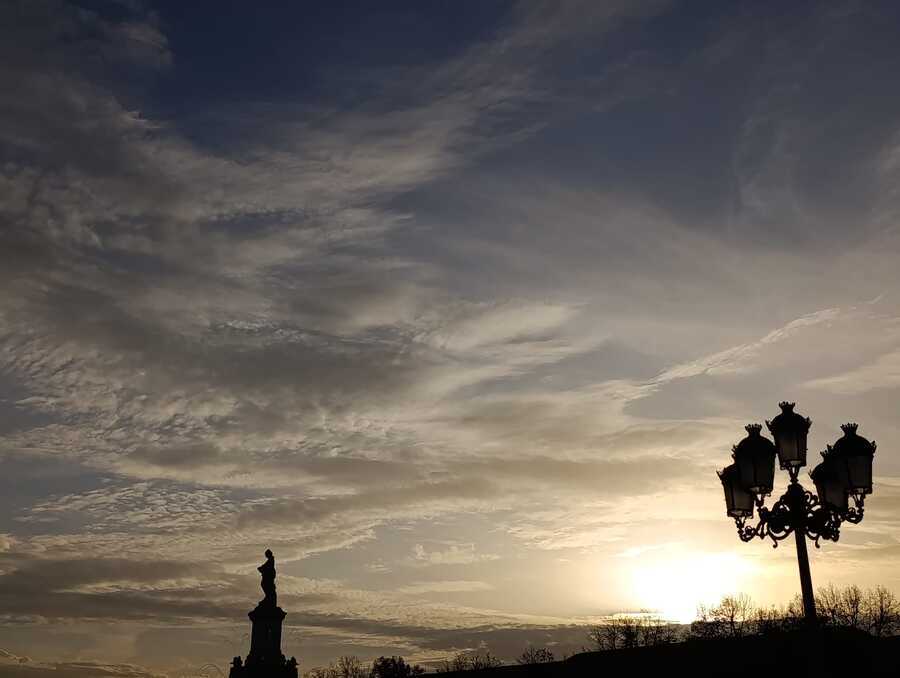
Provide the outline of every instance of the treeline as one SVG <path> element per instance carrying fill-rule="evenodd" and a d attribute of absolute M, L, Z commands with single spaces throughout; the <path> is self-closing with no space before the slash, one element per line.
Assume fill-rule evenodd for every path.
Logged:
<path fill-rule="evenodd" d="M 357 656 L 343 656 L 326 667 L 312 669 L 304 673 L 304 678 L 408 678 L 426 673 L 426 669 L 418 665 L 411 665 L 401 657 L 380 657 L 369 665 L 363 663 Z M 469 652 L 460 652 L 451 658 L 445 659 L 432 670 L 438 673 L 465 671 L 474 671 L 502 666 L 503 662 L 488 651 L 475 653 Z M 516 664 L 527 665 L 554 662 L 556 659 L 551 649 L 528 646 L 516 659 Z"/>
<path fill-rule="evenodd" d="M 602 650 L 656 646 L 692 639 L 729 638 L 763 635 L 796 629 L 805 624 L 801 598 L 797 596 L 785 606 L 756 606 L 748 595 L 724 596 L 716 606 L 699 606 L 696 620 L 687 628 L 651 615 L 621 616 L 591 627 L 587 636 L 597 650 Z M 819 624 L 825 627 L 856 628 L 877 637 L 889 636 L 900 632 L 900 603 L 894 594 L 883 586 L 863 590 L 856 586 L 841 588 L 829 585 L 816 591 L 816 605 Z"/>
<path fill-rule="evenodd" d="M 610 650 L 657 646 L 695 639 L 736 638 L 772 634 L 800 628 L 805 624 L 801 598 L 797 596 L 784 606 L 757 606 L 748 595 L 724 596 L 717 605 L 698 607 L 696 620 L 688 626 L 672 623 L 654 614 L 624 615 L 614 617 L 588 628 L 588 639 L 592 645 L 582 650 Z M 864 590 L 856 586 L 839 587 L 829 585 L 816 590 L 816 605 L 819 624 L 826 627 L 856 628 L 879 638 L 900 633 L 900 602 L 892 592 L 882 586 Z M 304 674 L 305 678 L 408 678 L 424 674 L 426 670 L 421 666 L 408 664 L 402 657 L 380 657 L 370 664 L 365 664 L 357 657 L 345 655 L 327 667 L 312 669 Z M 441 662 L 435 669 L 439 673 L 478 670 L 501 666 L 503 662 L 489 652 L 462 652 Z M 566 657 L 555 657 L 551 649 L 529 646 L 516 659 L 516 664 L 525 665 L 549 663 Z"/>
<path fill-rule="evenodd" d="M 401 657 L 379 657 L 369 665 L 365 665 L 357 656 L 342 656 L 336 662 L 332 662 L 328 667 L 314 668 L 304 673 L 304 678 L 408 678 L 425 674 L 425 669 L 418 665 L 410 665 Z"/>
<path fill-rule="evenodd" d="M 892 592 L 882 586 L 864 590 L 856 586 L 839 587 L 828 585 L 817 590 L 815 597 L 817 615 L 819 624 L 826 627 L 854 628 L 878 637 L 894 635 L 900 631 L 900 602 Z M 803 623 L 802 599 L 798 595 L 784 607 L 757 607 L 747 595 L 727 596 L 714 608 L 698 608 L 698 619 L 692 623 L 690 633 L 694 637 L 738 637 L 771 633 L 796 628 Z"/>
<path fill-rule="evenodd" d="M 611 650 L 654 646 L 679 642 L 684 639 L 681 625 L 671 623 L 658 616 L 649 614 L 619 615 L 589 628 L 588 638 L 593 644 L 595 650 Z"/>

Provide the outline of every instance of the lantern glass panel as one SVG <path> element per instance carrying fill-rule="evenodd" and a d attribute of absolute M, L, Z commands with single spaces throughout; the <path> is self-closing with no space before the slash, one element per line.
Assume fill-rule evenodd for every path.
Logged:
<path fill-rule="evenodd" d="M 781 431 L 775 435 L 776 447 L 778 454 L 781 467 L 784 468 L 798 466 L 803 466 L 805 462 L 805 452 L 798 443 L 797 437 L 794 432 L 786 431 Z"/>
<path fill-rule="evenodd" d="M 726 512 L 729 517 L 737 518 L 753 516 L 754 496 L 741 485 L 739 472 L 736 465 L 732 464 L 719 473 L 725 495 L 726 505 Z"/>
<path fill-rule="evenodd" d="M 745 489 L 754 494 L 765 495 L 771 493 L 774 482 L 774 462 L 776 454 L 775 446 L 767 439 L 760 435 L 761 426 L 757 424 L 752 424 L 745 427 L 748 434 L 739 444 L 734 447 L 734 457 L 741 483 Z"/>
<path fill-rule="evenodd" d="M 841 427 L 844 432 L 844 436 L 834 443 L 832 453 L 840 468 L 841 479 L 847 491 L 854 494 L 868 494 L 872 492 L 872 464 L 876 445 L 857 434 L 857 425 L 848 423 Z"/>
<path fill-rule="evenodd" d="M 738 478 L 749 491 L 754 492 L 756 489 L 751 489 L 754 483 L 754 468 L 753 461 L 749 454 L 742 455 L 736 453 L 734 457 L 737 470 L 736 474 Z"/>
<path fill-rule="evenodd" d="M 850 484 L 848 464 L 846 458 L 841 455 L 834 453 L 832 446 L 828 446 L 827 452 L 823 452 L 823 457 L 832 459 L 836 482 L 840 483 L 844 490 L 850 492 Z"/>
<path fill-rule="evenodd" d="M 841 510 L 846 510 L 848 507 L 848 495 L 842 484 L 838 482 L 833 478 L 828 478 L 824 485 L 824 501 L 829 505 Z"/>
<path fill-rule="evenodd" d="M 872 492 L 872 456 L 867 454 L 859 454 L 846 457 L 848 486 L 849 491 L 854 493 L 867 494 Z"/>
<path fill-rule="evenodd" d="M 819 498 L 823 504 L 838 510 L 846 510 L 848 506 L 848 495 L 840 476 L 839 470 L 833 460 L 827 458 L 810 474 L 814 481 Z"/>
<path fill-rule="evenodd" d="M 807 450 L 807 437 L 811 422 L 806 418 L 794 412 L 794 403 L 782 402 L 780 405 L 782 412 L 771 421 L 767 423 L 769 429 L 773 434 L 781 468 L 788 469 L 801 467 L 806 464 Z"/>
<path fill-rule="evenodd" d="M 763 494 L 767 494 L 771 493 L 774 483 L 774 475 L 775 453 L 774 446 L 772 446 L 771 452 L 760 451 L 755 457 L 754 462 L 754 480 L 755 484 L 751 491 Z"/>

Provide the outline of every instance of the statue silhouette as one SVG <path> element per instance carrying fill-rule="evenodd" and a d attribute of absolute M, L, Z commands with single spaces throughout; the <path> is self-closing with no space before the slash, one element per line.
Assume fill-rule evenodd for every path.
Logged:
<path fill-rule="evenodd" d="M 271 550 L 265 550 L 266 562 L 257 568 L 261 575 L 261 587 L 265 595 L 264 600 L 260 603 L 273 607 L 277 606 L 277 596 L 275 582 L 276 573 L 274 556 Z"/>
<path fill-rule="evenodd" d="M 265 552 L 266 561 L 257 568 L 261 575 L 261 584 L 265 597 L 248 615 L 252 625 L 250 642 L 252 647 L 244 663 L 239 656 L 233 660 L 228 678 L 298 678 L 298 663 L 294 657 L 287 659 L 281 649 L 282 624 L 287 613 L 278 606 L 275 582 L 276 572 L 274 555 L 268 548 Z"/>

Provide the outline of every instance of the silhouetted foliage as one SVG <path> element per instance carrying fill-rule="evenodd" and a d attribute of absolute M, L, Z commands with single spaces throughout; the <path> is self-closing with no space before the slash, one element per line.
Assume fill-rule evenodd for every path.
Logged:
<path fill-rule="evenodd" d="M 817 611 L 821 621 L 828 626 L 857 628 L 877 637 L 892 635 L 900 631 L 900 602 L 892 592 L 881 585 L 864 591 L 856 586 L 850 586 L 840 589 L 831 584 L 819 589 L 816 594 Z"/>
<path fill-rule="evenodd" d="M 709 638 L 742 637 L 752 635 L 763 635 L 797 629 L 804 625 L 802 599 L 797 595 L 784 607 L 757 608 L 746 595 L 724 596 L 718 605 L 711 607 L 699 606 L 697 620 L 691 624 L 690 636 L 694 638 Z M 865 591 L 856 586 L 841 588 L 830 585 L 818 589 L 815 596 L 817 613 L 821 625 L 825 627 L 857 629 L 878 637 L 893 635 L 900 630 L 900 603 L 892 592 L 881 586 Z"/>
<path fill-rule="evenodd" d="M 359 658 L 352 656 L 342 656 L 335 662 L 324 668 L 314 668 L 304 674 L 306 678 L 368 678 L 369 672 L 363 666 Z"/>
<path fill-rule="evenodd" d="M 393 656 L 388 658 L 383 656 L 374 661 L 369 674 L 370 678 L 408 678 L 412 676 L 417 676 L 425 673 L 425 669 L 418 665 L 411 665 L 406 663 L 402 657 Z"/>
<path fill-rule="evenodd" d="M 900 630 L 900 603 L 894 594 L 883 586 L 878 586 L 866 592 L 865 605 L 867 625 L 867 631 L 878 638 L 897 634 Z"/>
<path fill-rule="evenodd" d="M 768 636 L 805 628 L 802 601 L 797 595 L 784 606 L 757 607 L 746 594 L 724 596 L 716 606 L 699 606 L 696 620 L 692 623 L 688 634 L 683 633 L 681 627 L 652 614 L 617 616 L 589 628 L 588 637 L 600 651 L 669 645 L 685 639 L 738 638 L 753 636 Z M 816 601 L 820 624 L 826 628 L 862 630 L 875 637 L 884 637 L 900 633 L 900 602 L 892 592 L 881 585 L 865 591 L 854 585 L 842 588 L 829 585 L 816 591 Z M 367 668 L 355 656 L 344 656 L 325 668 L 315 668 L 305 673 L 306 678 L 408 678 L 425 674 L 422 666 L 408 664 L 401 656 L 379 657 Z M 488 651 L 477 653 L 463 652 L 443 661 L 437 668 L 438 672 L 473 671 L 500 667 L 503 662 Z M 523 666 L 546 664 L 557 661 L 551 649 L 528 646 L 516 659 L 516 663 Z"/>
<path fill-rule="evenodd" d="M 502 665 L 502 661 L 498 658 L 491 655 L 489 651 L 487 651 L 482 654 L 474 654 L 469 657 L 469 670 L 477 670 L 497 667 Z"/>
<path fill-rule="evenodd" d="M 530 665 L 554 662 L 555 660 L 553 652 L 546 648 L 527 647 L 516 660 L 519 665 Z"/>
<path fill-rule="evenodd" d="M 678 626 L 667 621 L 657 616 L 650 615 L 628 616 L 623 615 L 612 618 L 601 624 L 593 626 L 589 629 L 588 638 L 601 650 L 610 650 L 641 647 L 648 647 L 673 643 L 681 639 Z"/>
<path fill-rule="evenodd" d="M 438 668 L 438 672 L 467 671 L 478 670 L 498 667 L 502 665 L 502 661 L 498 658 L 491 655 L 489 651 L 474 654 L 466 653 L 459 653 L 451 659 L 443 661 Z"/>
<path fill-rule="evenodd" d="M 753 628 L 756 635 L 768 635 L 785 631 L 799 626 L 803 624 L 802 601 L 800 601 L 800 607 L 779 608 L 778 606 L 762 607 L 756 608 L 753 615 Z M 694 629 L 692 624 L 691 630 L 693 634 Z"/>
<path fill-rule="evenodd" d="M 438 673 L 443 673 L 455 671 L 463 671 L 468 669 L 468 661 L 465 654 L 460 653 L 449 659 L 444 659 L 439 665 L 437 669 Z"/>
<path fill-rule="evenodd" d="M 749 596 L 745 594 L 741 594 L 734 596 L 724 596 L 718 605 L 711 607 L 700 605 L 697 610 L 697 618 L 691 625 L 690 636 L 699 638 L 720 637 L 728 637 L 737 638 L 756 633 L 756 626 L 757 610 Z"/>

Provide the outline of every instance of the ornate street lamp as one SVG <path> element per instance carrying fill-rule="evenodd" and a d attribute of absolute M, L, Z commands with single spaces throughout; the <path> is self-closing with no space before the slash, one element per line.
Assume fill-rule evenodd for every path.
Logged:
<path fill-rule="evenodd" d="M 725 492 L 727 515 L 735 520 L 740 540 L 748 542 L 755 538 L 771 538 L 775 547 L 793 532 L 797 550 L 805 617 L 809 623 L 815 623 L 816 615 L 806 542 L 808 536 L 819 549 L 821 539 L 838 541 L 842 522 L 859 523 L 863 517 L 865 496 L 872 493 L 872 464 L 876 445 L 857 434 L 857 424 L 845 424 L 842 428 L 844 435 L 822 453 L 823 460 L 810 474 L 816 489 L 816 494 L 809 492 L 798 481 L 799 470 L 806 464 L 808 432 L 812 421 L 794 411 L 794 403 L 782 402 L 780 414 L 766 424 L 774 439 L 774 444 L 761 435 L 761 426 L 753 424 L 746 427 L 747 436 L 732 448 L 734 463 L 718 473 Z M 787 490 L 770 509 L 765 506 L 765 497 L 772 493 L 774 476 L 774 458 L 777 452 L 781 469 L 788 470 L 790 481 Z M 758 515 L 757 525 L 747 524 L 753 519 L 754 507 Z"/>

